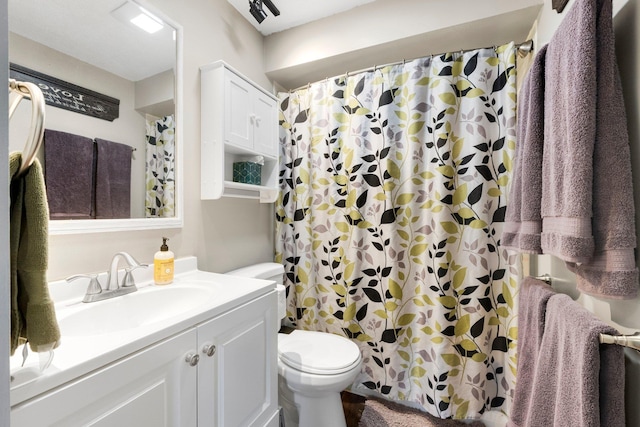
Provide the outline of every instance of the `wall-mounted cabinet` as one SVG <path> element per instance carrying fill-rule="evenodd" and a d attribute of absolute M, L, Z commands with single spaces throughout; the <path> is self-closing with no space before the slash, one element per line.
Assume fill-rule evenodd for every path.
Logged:
<path fill-rule="evenodd" d="M 223 196 L 249 198 L 257 198 L 264 202 L 274 202 L 277 196 L 278 187 L 278 121 L 276 97 L 259 87 L 222 61 L 201 66 L 201 199 L 206 200 L 219 198 Z M 234 162 L 252 161 L 258 156 L 262 157 L 264 162 L 261 168 L 261 185 L 233 182 L 233 166 Z"/>

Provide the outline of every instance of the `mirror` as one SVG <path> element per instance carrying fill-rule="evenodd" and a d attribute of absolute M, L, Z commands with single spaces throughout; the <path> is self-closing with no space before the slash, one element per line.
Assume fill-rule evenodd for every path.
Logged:
<path fill-rule="evenodd" d="M 182 227 L 182 84 L 182 27 L 141 0 L 103 0 L 96 2 L 81 0 L 8 0 L 10 76 L 17 80 L 34 81 L 43 91 L 47 104 L 45 110 L 45 128 L 85 138 L 98 148 L 93 148 L 93 186 L 91 215 L 71 216 L 52 216 L 49 226 L 50 234 Z M 132 147 L 131 171 L 121 172 L 131 181 L 124 184 L 130 191 L 130 205 L 112 216 L 99 214 L 107 209 L 95 208 L 102 195 L 98 194 L 100 182 L 113 185 L 119 178 L 97 176 L 95 164 L 109 156 L 103 155 L 98 140 L 105 140 Z M 31 115 L 30 101 L 22 101 L 11 120 L 9 151 L 22 151 L 28 134 Z M 38 155 L 46 173 L 54 170 L 55 161 L 65 164 L 65 158 L 56 151 L 58 160 L 51 153 L 55 144 L 50 136 L 47 154 L 42 147 Z M 141 13 L 160 29 L 150 33 L 135 26 L 129 21 Z M 152 141 L 166 139 L 166 151 L 160 151 L 160 142 L 155 146 Z M 78 161 L 77 151 L 63 154 Z M 52 189 L 48 182 L 48 198 L 56 197 Z M 170 172 L 158 179 L 158 171 L 166 171 Z M 66 150 L 73 145 L 62 145 Z M 57 175 L 50 173 L 47 180 Z M 170 163 L 161 163 L 160 158 Z"/>

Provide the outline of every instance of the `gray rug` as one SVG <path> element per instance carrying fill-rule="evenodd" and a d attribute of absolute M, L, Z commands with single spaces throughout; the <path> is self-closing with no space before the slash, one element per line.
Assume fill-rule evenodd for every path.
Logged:
<path fill-rule="evenodd" d="M 375 399 L 367 398 L 365 405 L 358 427 L 484 427 L 483 423 L 479 421 L 474 421 L 467 423 L 458 420 L 442 419 L 433 416 L 417 409 L 411 408 L 401 404 L 389 401 L 383 401 Z"/>

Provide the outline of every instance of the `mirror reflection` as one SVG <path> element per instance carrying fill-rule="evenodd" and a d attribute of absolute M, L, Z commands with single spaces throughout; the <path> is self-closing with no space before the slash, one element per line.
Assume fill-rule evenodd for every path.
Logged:
<path fill-rule="evenodd" d="M 102 0 L 98 2 L 75 0 L 40 1 L 34 0 L 9 0 L 9 43 L 10 77 L 36 83 L 43 91 L 46 103 L 45 140 L 38 157 L 44 168 L 50 207 L 51 219 L 74 219 L 171 218 L 176 217 L 176 119 L 176 29 L 167 23 L 166 18 L 140 7 L 136 2 L 124 0 Z M 22 151 L 29 130 L 30 102 L 23 102 L 13 116 L 10 127 L 10 151 Z"/>

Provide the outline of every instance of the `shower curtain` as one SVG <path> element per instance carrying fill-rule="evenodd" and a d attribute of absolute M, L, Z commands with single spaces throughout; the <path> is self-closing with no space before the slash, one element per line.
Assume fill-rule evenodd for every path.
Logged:
<path fill-rule="evenodd" d="M 432 414 L 444 418 L 473 418 L 490 409 L 507 413 L 514 388 L 516 336 L 516 255 L 501 248 L 500 242 L 515 142 L 515 47 L 512 43 L 498 48 L 428 57 L 316 83 L 295 92 L 280 95 L 281 154 L 280 193 L 276 207 L 277 233 L 277 260 L 285 265 L 289 322 L 298 328 L 342 334 L 358 344 L 364 357 L 363 370 L 353 387 L 376 391 L 388 398 L 418 403 Z"/>
<path fill-rule="evenodd" d="M 175 128 L 174 117 L 170 115 L 159 119 L 147 116 L 146 125 L 146 183 L 145 212 L 147 218 L 159 217 L 166 218 L 175 217 L 175 145 L 174 132 Z"/>

